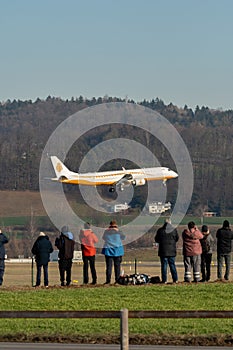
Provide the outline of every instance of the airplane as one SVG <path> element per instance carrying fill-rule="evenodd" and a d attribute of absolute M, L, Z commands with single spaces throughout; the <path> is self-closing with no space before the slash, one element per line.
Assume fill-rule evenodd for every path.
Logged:
<path fill-rule="evenodd" d="M 109 186 L 109 192 L 115 192 L 117 186 L 122 192 L 124 188 L 131 185 L 134 187 L 145 185 L 147 181 L 157 180 L 161 180 L 165 186 L 167 180 L 177 178 L 178 174 L 174 171 L 166 167 L 156 167 L 148 168 L 130 169 L 126 170 L 123 166 L 122 170 L 98 172 L 78 173 L 71 171 L 55 156 L 50 157 L 56 176 L 55 178 L 51 178 L 52 181 L 56 181 L 61 183 L 94 186 L 104 185 Z"/>

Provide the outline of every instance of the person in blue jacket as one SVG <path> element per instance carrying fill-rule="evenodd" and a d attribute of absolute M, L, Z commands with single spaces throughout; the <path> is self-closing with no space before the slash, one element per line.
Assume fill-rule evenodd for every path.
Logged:
<path fill-rule="evenodd" d="M 34 243 L 31 251 L 35 256 L 36 264 L 37 268 L 36 283 L 35 287 L 39 287 L 41 282 L 41 272 L 43 266 L 44 280 L 44 285 L 47 289 L 49 284 L 48 277 L 48 264 L 50 260 L 50 255 L 53 251 L 52 243 L 51 242 L 48 237 L 44 232 L 40 232 L 39 236 Z"/>
<path fill-rule="evenodd" d="M 120 270 L 122 259 L 123 254 L 124 256 L 124 249 L 121 241 L 125 239 L 125 235 L 120 231 L 119 230 L 117 224 L 115 220 L 113 220 L 112 222 L 111 220 L 109 227 L 105 230 L 103 235 L 104 245 L 101 253 L 105 255 L 106 269 L 106 280 L 105 284 L 110 284 L 111 280 L 112 268 L 112 264 L 114 264 L 115 279 L 115 283 L 119 283 L 118 282 L 120 275 Z"/>
<path fill-rule="evenodd" d="M 8 243 L 8 238 L 2 232 L 0 228 L 0 286 L 1 286 L 3 282 L 3 278 L 5 269 L 5 244 Z"/>

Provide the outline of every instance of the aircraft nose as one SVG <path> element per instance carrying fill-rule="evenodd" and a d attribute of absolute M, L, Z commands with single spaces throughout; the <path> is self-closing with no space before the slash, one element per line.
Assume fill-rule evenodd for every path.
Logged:
<path fill-rule="evenodd" d="M 177 178 L 178 176 L 178 174 L 174 171 L 172 171 L 172 174 L 173 178 Z"/>
<path fill-rule="evenodd" d="M 167 173 L 170 178 L 177 178 L 178 176 L 178 174 L 174 171 L 168 168 L 167 169 Z"/>

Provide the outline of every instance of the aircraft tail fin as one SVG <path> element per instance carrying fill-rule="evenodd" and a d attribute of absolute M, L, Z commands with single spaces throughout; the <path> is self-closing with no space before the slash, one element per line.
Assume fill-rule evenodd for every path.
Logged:
<path fill-rule="evenodd" d="M 57 178 L 52 180 L 57 180 L 68 179 L 70 177 L 71 173 L 71 171 L 55 156 L 51 156 L 51 161 Z"/>

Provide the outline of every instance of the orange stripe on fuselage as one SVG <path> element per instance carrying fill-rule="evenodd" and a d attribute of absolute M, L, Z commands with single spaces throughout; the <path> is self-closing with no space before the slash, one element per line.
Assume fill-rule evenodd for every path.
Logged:
<path fill-rule="evenodd" d="M 106 182 L 100 181 L 102 182 L 98 181 L 93 182 L 95 181 L 79 180 L 61 180 L 60 182 L 68 184 L 85 185 L 93 186 L 102 185 L 111 185 L 115 183 L 115 181 Z"/>

